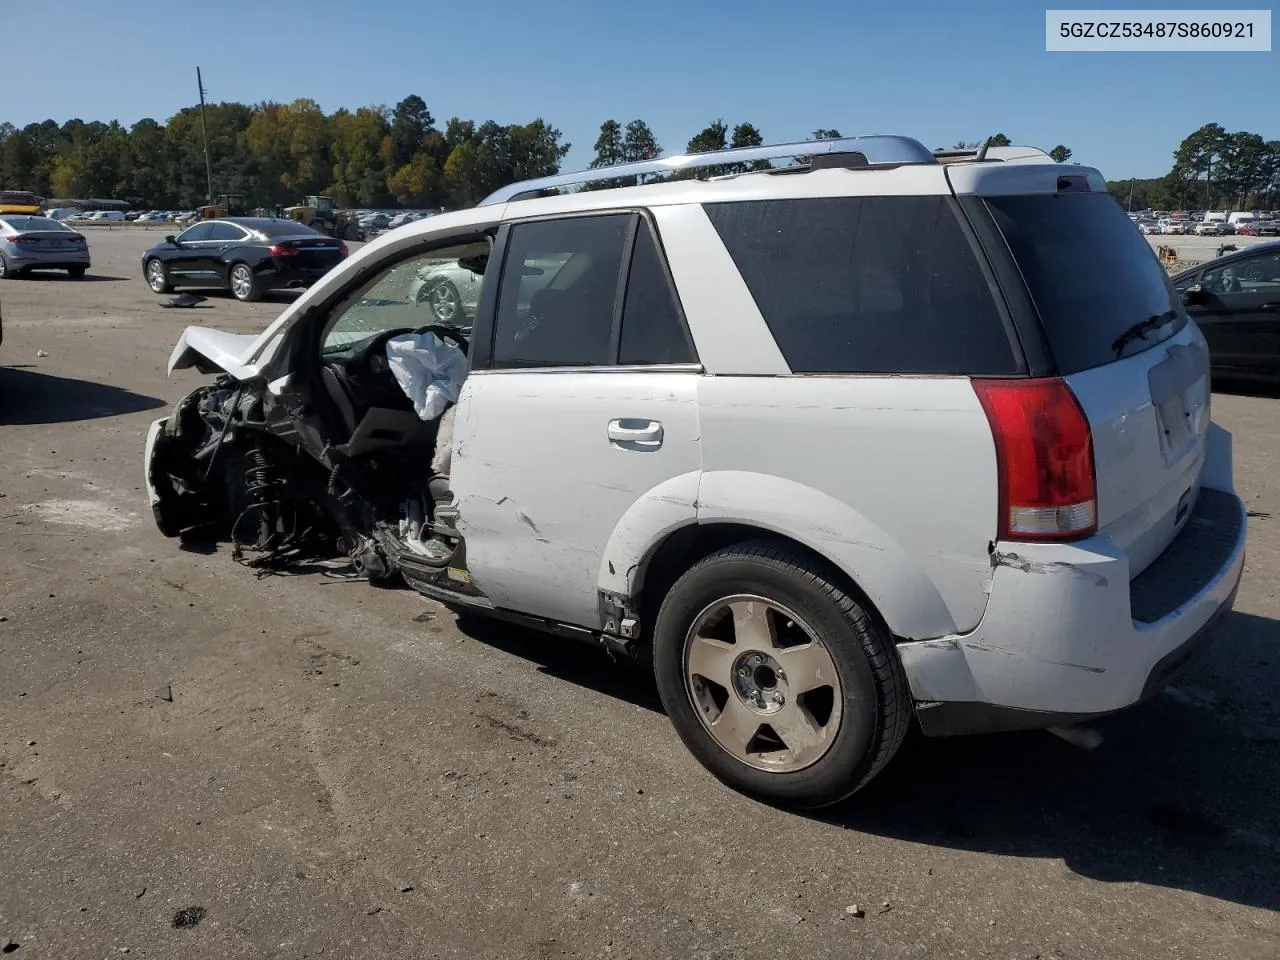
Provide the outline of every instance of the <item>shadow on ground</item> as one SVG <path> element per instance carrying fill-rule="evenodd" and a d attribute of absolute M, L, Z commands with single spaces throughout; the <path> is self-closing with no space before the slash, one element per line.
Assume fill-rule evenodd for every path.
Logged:
<path fill-rule="evenodd" d="M 26 368 L 0 366 L 0 426 L 46 424 L 96 419 L 154 409 L 164 406 L 164 400 L 134 393 L 121 387 L 88 381 L 60 377 Z"/>
<path fill-rule="evenodd" d="M 664 712 L 652 675 L 631 663 L 612 660 L 605 649 L 565 639 L 550 636 L 499 621 L 465 615 L 458 620 L 458 629 L 472 639 L 534 664 L 539 672 L 658 713 Z"/>
<path fill-rule="evenodd" d="M 1095 750 L 1084 750 L 1045 732 L 933 740 L 915 734 L 883 773 L 852 800 L 813 818 L 829 826 L 929 845 L 1006 856 L 1059 859 L 1078 875 L 1105 882 L 1134 882 L 1189 891 L 1266 910 L 1280 910 L 1280 709 L 1280 621 L 1233 612 L 1224 621 L 1220 639 L 1162 694 L 1150 702 L 1092 725 L 1106 737 Z M 612 664 L 604 652 L 500 623 L 467 618 L 459 624 L 468 636 L 530 662 L 549 675 L 662 712 L 653 682 L 636 668 Z"/>
<path fill-rule="evenodd" d="M 62 271 L 37 271 L 22 275 L 22 279 L 28 281 L 55 281 L 73 283 L 110 282 L 124 282 L 130 278 L 103 275 L 87 274 L 80 278 L 72 280 Z"/>

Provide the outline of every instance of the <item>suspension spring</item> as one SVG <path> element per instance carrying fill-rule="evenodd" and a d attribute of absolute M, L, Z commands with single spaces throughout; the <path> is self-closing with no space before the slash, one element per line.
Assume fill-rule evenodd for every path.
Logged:
<path fill-rule="evenodd" d="M 246 455 L 249 465 L 244 475 L 246 494 L 256 502 L 264 502 L 270 499 L 271 488 L 279 483 L 265 453 L 259 447 L 255 446 Z"/>

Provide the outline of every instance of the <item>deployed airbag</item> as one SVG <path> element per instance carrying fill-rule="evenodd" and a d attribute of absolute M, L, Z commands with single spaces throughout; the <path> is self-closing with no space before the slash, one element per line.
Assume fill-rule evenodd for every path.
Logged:
<path fill-rule="evenodd" d="M 423 422 L 438 419 L 450 403 L 457 403 L 463 383 L 469 371 L 466 355 L 458 348 L 445 342 L 431 332 L 396 336 L 387 342 L 386 350 L 391 371 L 400 387 L 411 401 L 418 416 Z"/>

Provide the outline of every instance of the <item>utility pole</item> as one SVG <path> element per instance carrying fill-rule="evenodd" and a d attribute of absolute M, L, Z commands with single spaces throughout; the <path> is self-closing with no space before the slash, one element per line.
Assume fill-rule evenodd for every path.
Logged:
<path fill-rule="evenodd" d="M 197 65 L 197 79 L 200 102 L 200 111 L 207 181 L 207 203 L 213 204 L 214 198 L 210 155 L 208 141 L 207 126 L 205 116 L 205 90 L 202 81 L 200 69 Z"/>

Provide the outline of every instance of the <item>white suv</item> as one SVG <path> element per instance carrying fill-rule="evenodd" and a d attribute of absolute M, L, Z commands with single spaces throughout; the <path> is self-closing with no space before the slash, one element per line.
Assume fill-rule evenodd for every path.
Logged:
<path fill-rule="evenodd" d="M 1232 604 L 1244 562 L 1245 512 L 1233 489 L 1230 435 L 1211 423 L 1208 351 L 1156 259 L 1094 169 L 1058 163 L 1027 147 L 937 156 L 909 138 L 875 136 L 669 158 L 515 185 L 472 209 L 429 218 L 378 239 L 335 268 L 258 337 L 187 328 L 169 363 L 219 375 L 154 424 L 147 439 L 146 478 L 156 522 L 168 536 L 230 536 L 238 552 L 265 566 L 328 552 L 348 554 L 370 579 L 396 576 L 445 605 L 592 642 L 652 665 L 667 712 L 691 752 L 727 785 L 771 801 L 812 807 L 840 800 L 868 781 L 893 755 L 914 717 L 929 736 L 1058 726 L 1129 706 L 1158 690 Z M 423 265 L 452 261 L 482 277 L 473 327 L 447 328 L 408 292 Z M 590 180 L 647 177 L 712 165 L 732 175 L 564 193 Z M 416 392 L 395 368 L 405 344 L 428 346 Z M 799 155 L 803 163 L 760 172 L 752 164 Z"/>

